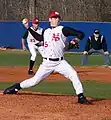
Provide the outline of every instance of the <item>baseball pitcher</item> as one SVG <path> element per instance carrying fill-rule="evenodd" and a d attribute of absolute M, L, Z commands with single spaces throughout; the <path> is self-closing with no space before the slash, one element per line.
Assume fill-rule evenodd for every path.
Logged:
<path fill-rule="evenodd" d="M 31 28 L 28 28 L 28 30 L 33 34 L 33 38 L 34 37 L 39 40 L 39 41 L 44 40 L 44 43 L 43 48 L 44 54 L 42 55 L 43 59 L 43 61 L 40 66 L 38 70 L 35 75 L 31 78 L 27 79 L 20 83 L 16 83 L 13 85 L 4 90 L 4 94 L 16 94 L 20 89 L 27 88 L 34 86 L 44 79 L 53 72 L 57 72 L 63 75 L 67 78 L 71 80 L 73 86 L 78 97 L 78 103 L 83 104 L 88 104 L 92 103 L 88 100 L 86 98 L 83 93 L 84 92 L 83 89 L 82 85 L 76 71 L 75 70 L 65 59 L 64 61 L 64 53 L 65 43 L 67 39 L 68 36 L 76 36 L 75 40 L 73 40 L 74 43 L 78 43 L 84 37 L 84 33 L 80 31 L 73 29 L 69 27 L 65 27 L 60 25 L 59 26 L 61 17 L 59 13 L 55 11 L 54 11 L 49 14 L 49 18 L 50 26 L 49 28 L 45 30 L 43 36 L 34 32 Z"/>

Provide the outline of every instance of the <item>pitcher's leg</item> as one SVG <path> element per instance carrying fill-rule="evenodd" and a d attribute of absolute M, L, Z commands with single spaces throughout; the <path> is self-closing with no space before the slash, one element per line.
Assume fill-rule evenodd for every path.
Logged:
<path fill-rule="evenodd" d="M 34 77 L 30 78 L 25 80 L 20 83 L 20 87 L 23 89 L 24 88 L 29 88 L 36 85 L 37 84 L 42 80 L 40 79 L 38 79 L 34 74 Z"/>
<path fill-rule="evenodd" d="M 6 94 L 16 94 L 20 89 L 27 88 L 34 86 L 37 84 L 46 77 L 52 72 L 52 67 L 51 69 L 41 65 L 38 70 L 34 76 L 34 77 L 27 79 L 20 83 L 16 83 L 12 85 L 5 89 L 3 93 Z"/>
<path fill-rule="evenodd" d="M 78 76 L 76 71 L 64 60 L 62 60 L 60 65 L 58 65 L 58 68 L 57 66 L 56 71 L 63 75 L 67 78 L 70 79 L 73 85 L 73 87 L 75 90 L 77 95 L 81 93 L 83 93 L 83 87 Z"/>
<path fill-rule="evenodd" d="M 68 78 L 72 81 L 73 87 L 75 89 L 76 93 L 78 96 L 78 103 L 83 104 L 91 104 L 91 102 L 87 100 L 83 93 L 83 87 L 80 81 L 76 71 L 64 60 L 63 61 L 62 59 L 61 64 L 58 65 L 55 70 L 61 74 Z"/>
<path fill-rule="evenodd" d="M 27 79 L 20 83 L 20 87 L 23 88 L 28 88 L 34 86 L 39 83 L 39 82 L 45 78 L 51 73 L 52 73 L 52 69 L 48 69 L 50 68 L 46 69 L 48 68 L 41 65 L 35 75 L 31 78 Z"/>
<path fill-rule="evenodd" d="M 76 71 L 74 70 L 72 70 L 71 73 L 70 72 L 68 78 L 72 81 L 73 87 L 75 90 L 77 95 L 81 93 L 83 93 L 83 87 L 78 76 Z"/>

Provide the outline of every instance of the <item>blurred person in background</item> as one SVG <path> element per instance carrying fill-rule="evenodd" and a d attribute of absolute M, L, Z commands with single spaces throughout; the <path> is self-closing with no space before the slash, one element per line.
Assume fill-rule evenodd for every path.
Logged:
<path fill-rule="evenodd" d="M 93 33 L 93 35 L 89 36 L 88 40 L 86 42 L 85 49 L 83 53 L 82 60 L 82 65 L 87 65 L 88 61 L 88 55 L 90 55 L 94 53 L 98 53 L 103 55 L 104 57 L 104 66 L 109 66 L 110 65 L 109 54 L 108 50 L 107 49 L 107 44 L 104 36 L 100 34 L 100 30 L 99 29 L 95 29 Z"/>
<path fill-rule="evenodd" d="M 27 49 L 25 45 L 25 40 L 27 40 L 28 48 L 30 52 L 31 55 L 29 65 L 28 74 L 30 75 L 34 75 L 33 68 L 36 58 L 37 53 L 37 49 L 40 53 L 41 55 L 42 53 L 42 48 L 43 42 L 41 42 L 35 39 L 29 31 L 27 30 L 24 34 L 22 38 L 22 49 L 25 50 Z M 39 27 L 39 20 L 36 18 L 35 17 L 32 21 L 32 26 L 30 28 L 39 34 L 42 35 L 44 30 L 42 29 L 44 28 Z M 29 22 L 27 18 L 25 18 L 24 20 L 23 18 L 22 24 L 23 22 L 24 26 L 28 26 L 29 28 Z"/>

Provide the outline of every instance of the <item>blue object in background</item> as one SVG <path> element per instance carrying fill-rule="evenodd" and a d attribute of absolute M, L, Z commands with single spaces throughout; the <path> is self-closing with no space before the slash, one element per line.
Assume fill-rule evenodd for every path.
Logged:
<path fill-rule="evenodd" d="M 111 24 L 110 22 L 105 23 L 101 22 L 75 22 L 71 21 L 73 22 L 61 22 L 61 25 L 67 26 L 83 31 L 85 34 L 84 40 L 80 41 L 80 48 L 79 50 L 75 49 L 75 50 L 73 49 L 69 51 L 83 51 L 84 49 L 84 48 L 86 41 L 90 35 L 92 35 L 95 28 L 101 29 L 100 30 L 101 34 L 105 36 L 107 43 L 109 52 L 110 50 L 111 52 L 111 32 L 110 34 L 111 28 Z M 21 39 L 23 35 L 26 30 L 22 23 L 20 22 L 15 22 L 11 21 L 13 22 L 0 22 L 0 46 L 10 46 L 15 48 L 20 49 L 22 48 L 21 41 Z M 40 22 L 40 26 L 44 28 L 50 27 L 49 26 L 49 22 Z M 71 39 L 74 37 L 69 37 L 69 39 Z"/>

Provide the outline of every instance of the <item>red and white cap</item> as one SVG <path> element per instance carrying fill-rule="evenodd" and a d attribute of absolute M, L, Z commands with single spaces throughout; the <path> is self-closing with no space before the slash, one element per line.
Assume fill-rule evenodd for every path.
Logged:
<path fill-rule="evenodd" d="M 59 13 L 55 11 L 51 11 L 49 14 L 49 18 L 57 17 L 61 18 L 60 13 Z"/>
<path fill-rule="evenodd" d="M 32 24 L 38 24 L 39 22 L 40 21 L 36 18 L 35 17 L 32 21 Z"/>

